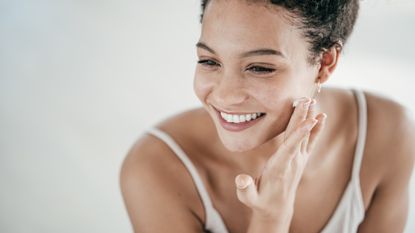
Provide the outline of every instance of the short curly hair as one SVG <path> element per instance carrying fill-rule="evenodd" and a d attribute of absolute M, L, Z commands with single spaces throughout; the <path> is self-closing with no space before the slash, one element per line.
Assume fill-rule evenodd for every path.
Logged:
<path fill-rule="evenodd" d="M 299 22 L 299 28 L 303 30 L 303 34 L 309 43 L 309 49 L 310 55 L 309 62 L 313 64 L 317 61 L 317 58 L 321 52 L 326 50 L 334 46 L 339 46 L 340 48 L 344 45 L 351 34 L 356 21 L 359 9 L 359 0 L 269 0 L 264 3 L 279 6 L 287 10 L 290 14 L 290 16 L 295 22 Z M 204 12 L 208 4 L 212 0 L 202 0 L 201 3 L 202 12 L 200 16 L 200 22 L 202 24 Z M 248 0 L 251 2 L 264 2 L 259 0 Z"/>

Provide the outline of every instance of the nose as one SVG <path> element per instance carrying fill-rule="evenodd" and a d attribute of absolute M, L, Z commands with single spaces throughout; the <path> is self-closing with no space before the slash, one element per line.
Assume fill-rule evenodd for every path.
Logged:
<path fill-rule="evenodd" d="M 231 74 L 223 74 L 220 80 L 215 87 L 212 93 L 213 98 L 215 103 L 222 107 L 228 107 L 241 104 L 245 102 L 249 97 L 244 86 L 245 82 L 243 77 L 235 73 Z"/>

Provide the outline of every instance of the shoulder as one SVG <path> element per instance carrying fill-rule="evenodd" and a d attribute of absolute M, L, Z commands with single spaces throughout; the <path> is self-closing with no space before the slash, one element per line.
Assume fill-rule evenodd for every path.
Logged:
<path fill-rule="evenodd" d="M 221 143 L 219 138 L 213 121 L 211 117 L 204 107 L 198 107 L 181 112 L 159 122 L 156 127 L 173 136 L 175 140 L 191 159 L 194 162 L 201 166 L 205 163 L 200 160 L 203 160 L 203 156 L 197 156 L 202 152 L 205 154 L 215 154 L 216 148 L 212 145 L 220 145 Z M 209 137 L 209 141 L 205 140 Z"/>
<path fill-rule="evenodd" d="M 393 99 L 384 95 L 370 91 L 362 90 L 365 97 L 367 109 L 367 133 L 366 137 L 363 161 L 362 163 L 363 183 L 368 185 L 368 190 L 375 189 L 386 182 L 391 182 L 391 180 L 403 182 L 409 178 L 411 174 L 415 158 L 415 124 L 414 115 L 409 109 Z M 351 116 L 357 116 L 358 110 L 356 103 L 356 98 L 350 89 L 331 88 L 329 101 L 333 102 L 329 106 L 343 106 L 337 109 L 339 115 L 350 116 L 337 121 L 335 125 L 339 125 L 343 122 L 355 122 Z M 351 128 L 349 124 L 345 124 L 347 131 L 351 131 L 354 139 L 357 134 L 356 127 Z"/>
<path fill-rule="evenodd" d="M 365 92 L 368 109 L 368 142 L 372 145 L 373 153 L 384 162 L 383 167 L 387 170 L 393 169 L 393 164 L 402 165 L 414 160 L 415 156 L 415 122 L 413 113 L 408 108 L 389 98 L 370 92 Z"/>
<path fill-rule="evenodd" d="M 368 127 L 364 160 L 365 168 L 364 174 L 374 174 L 375 180 L 373 196 L 371 198 L 369 206 L 365 214 L 365 219 L 359 228 L 359 232 L 402 232 L 407 218 L 407 214 L 409 191 L 408 187 L 414 164 L 415 156 L 415 124 L 413 114 L 408 109 L 392 99 L 373 93 L 365 91 L 368 110 Z"/>
<path fill-rule="evenodd" d="M 398 184 L 404 186 L 408 185 L 414 164 L 415 158 L 415 122 L 413 113 L 406 107 L 392 99 L 381 95 L 366 91 L 365 94 L 367 102 L 368 120 L 368 127 L 366 143 L 367 158 L 365 158 L 367 162 L 373 170 L 377 171 L 377 192 L 383 188 Z"/>
<path fill-rule="evenodd" d="M 196 190 L 192 180 L 182 163 L 170 148 L 162 141 L 152 135 L 144 134 L 133 145 L 123 160 L 119 175 L 121 191 L 126 208 L 132 224 L 137 233 L 138 225 L 143 232 L 153 232 L 147 229 L 153 228 L 154 232 L 158 231 L 168 232 L 173 228 L 166 228 L 175 222 L 180 221 L 184 223 L 173 230 L 180 232 L 195 232 L 201 229 L 200 211 L 194 206 L 200 206 Z"/>
<path fill-rule="evenodd" d="M 179 139 L 184 138 L 188 139 L 190 138 L 194 138 L 195 136 L 210 133 L 214 127 L 213 123 L 209 115 L 203 107 L 199 107 L 186 110 L 171 116 L 159 122 L 156 126 L 171 135 L 173 135 Z"/>
<path fill-rule="evenodd" d="M 403 130 L 407 128 L 412 125 L 412 127 L 414 122 L 413 113 L 409 109 L 398 102 L 388 97 L 368 91 L 364 91 L 365 94 L 368 108 L 368 118 L 372 124 L 383 125 L 386 127 L 392 127 L 398 130 Z M 396 127 L 401 127 L 399 129 Z"/>

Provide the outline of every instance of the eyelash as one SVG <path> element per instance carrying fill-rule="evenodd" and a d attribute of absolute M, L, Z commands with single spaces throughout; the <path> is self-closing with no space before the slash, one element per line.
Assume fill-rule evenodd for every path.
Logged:
<path fill-rule="evenodd" d="M 262 71 L 253 71 L 254 73 L 261 74 L 266 74 L 271 73 L 275 71 L 275 69 L 263 67 L 261 66 L 253 66 L 248 69 L 253 69 L 253 68 L 261 70 Z M 210 67 L 216 66 L 220 65 L 219 64 L 212 60 L 206 59 L 208 60 L 199 60 L 198 63 L 202 65 Z M 208 64 L 209 62 L 213 62 L 215 64 Z"/>

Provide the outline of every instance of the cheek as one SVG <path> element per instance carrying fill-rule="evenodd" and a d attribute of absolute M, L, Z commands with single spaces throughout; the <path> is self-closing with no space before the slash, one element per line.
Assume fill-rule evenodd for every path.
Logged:
<path fill-rule="evenodd" d="M 255 99 L 260 101 L 266 111 L 273 112 L 277 112 L 282 110 L 284 106 L 290 99 L 292 95 L 292 89 L 289 83 L 285 82 L 278 81 L 274 82 L 261 83 L 260 85 L 256 85 L 255 88 L 252 88 L 251 95 L 255 96 Z"/>
<path fill-rule="evenodd" d="M 292 85 L 288 82 L 280 83 L 276 84 L 276 83 L 263 86 L 260 90 L 256 92 L 256 96 L 257 100 L 260 100 L 265 112 L 268 114 L 268 128 L 272 129 L 274 130 L 270 130 L 268 137 L 272 137 L 282 132 L 286 127 L 290 119 L 293 112 L 292 102 L 298 93 L 296 93 L 300 90 L 296 90 L 297 86 Z"/>
<path fill-rule="evenodd" d="M 200 73 L 196 70 L 194 77 L 193 84 L 193 89 L 197 97 L 203 102 L 206 97 L 208 94 L 212 89 L 214 85 L 214 81 L 213 83 L 207 76 Z"/>
<path fill-rule="evenodd" d="M 264 94 L 264 98 L 263 98 L 266 110 L 273 121 L 273 126 L 280 129 L 285 128 L 285 126 L 288 122 L 291 115 L 293 111 L 292 105 L 292 101 L 293 97 L 291 93 L 288 88 L 284 89 L 280 88 L 281 89 L 274 89 L 268 90 L 268 92 Z"/>

